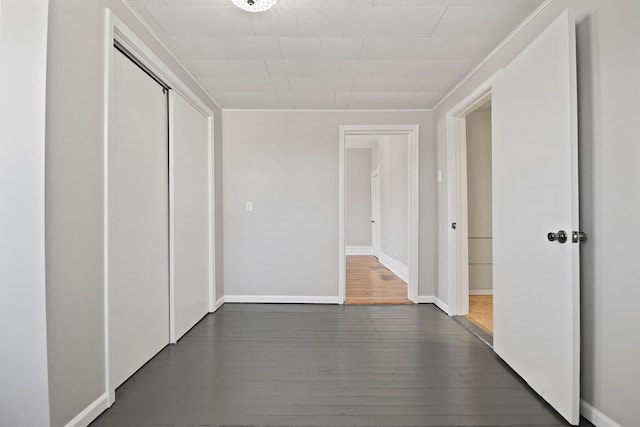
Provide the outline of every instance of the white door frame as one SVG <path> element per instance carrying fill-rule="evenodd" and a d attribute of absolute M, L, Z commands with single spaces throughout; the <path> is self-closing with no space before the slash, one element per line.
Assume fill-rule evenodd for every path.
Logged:
<path fill-rule="evenodd" d="M 104 323 L 105 366 L 105 392 L 109 408 L 115 401 L 115 388 L 111 378 L 110 365 L 109 322 L 109 219 L 108 215 L 109 205 L 108 190 L 109 172 L 110 116 L 110 109 L 112 94 L 114 41 L 117 41 L 158 77 L 187 100 L 208 119 L 209 219 L 209 231 L 208 235 L 209 245 L 209 313 L 217 310 L 215 288 L 215 210 L 213 142 L 214 131 L 213 112 L 195 93 L 152 52 L 144 42 L 108 8 L 105 11 L 104 68 L 104 84 L 103 102 L 104 108 L 103 129 L 103 243 Z M 172 256 L 174 248 L 172 229 L 173 203 L 174 197 L 172 192 L 173 168 L 169 168 L 169 212 L 170 222 L 169 251 L 170 281 L 169 285 L 170 321 L 169 330 L 171 343 L 175 343 L 176 339 L 173 327 L 174 308 L 172 272 L 174 261 Z M 169 117 L 169 125 L 173 118 Z"/>
<path fill-rule="evenodd" d="M 339 236 L 338 242 L 339 248 L 339 277 L 338 296 L 340 304 L 344 303 L 346 295 L 346 269 L 345 246 L 345 153 L 346 147 L 345 140 L 348 135 L 407 135 L 409 144 L 409 212 L 408 216 L 409 232 L 409 257 L 408 268 L 409 272 L 408 291 L 408 298 L 416 304 L 418 300 L 418 269 L 419 237 L 419 125 L 340 125 L 339 130 Z"/>
<path fill-rule="evenodd" d="M 447 176 L 448 218 L 447 227 L 448 256 L 447 266 L 440 266 L 445 268 L 447 279 L 449 315 L 467 315 L 469 308 L 468 234 L 467 177 L 466 134 L 466 116 L 475 110 L 491 98 L 491 84 L 499 73 L 496 73 L 446 114 L 447 128 Z M 456 228 L 452 228 L 455 222 Z"/>

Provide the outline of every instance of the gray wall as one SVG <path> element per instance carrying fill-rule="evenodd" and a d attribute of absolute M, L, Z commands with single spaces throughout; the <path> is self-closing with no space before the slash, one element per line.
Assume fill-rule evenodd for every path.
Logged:
<path fill-rule="evenodd" d="M 385 254 L 406 266 L 408 265 L 409 225 L 408 203 L 409 199 L 409 178 L 408 137 L 404 135 L 385 135 L 378 144 L 378 157 L 380 184 L 380 250 Z"/>
<path fill-rule="evenodd" d="M 372 240 L 371 213 L 372 213 L 371 198 L 372 149 L 362 148 L 355 148 L 351 149 L 347 149 L 345 155 L 345 246 L 371 246 Z"/>
<path fill-rule="evenodd" d="M 46 240 L 47 320 L 49 355 L 49 387 L 51 406 L 51 423 L 55 426 L 64 425 L 105 392 L 104 374 L 103 205 L 103 82 L 105 7 L 109 7 L 163 61 L 206 102 L 207 98 L 170 55 L 159 45 L 121 2 L 116 0 L 67 0 L 50 2 L 47 91 L 46 163 Z M 209 101 L 210 107 L 216 111 L 216 130 L 220 137 L 220 111 Z M 216 154 L 220 153 L 220 138 L 216 142 Z M 221 257 L 221 242 L 218 242 L 218 262 Z M 219 155 L 217 177 L 221 171 Z M 222 234 L 218 223 L 218 237 Z M 219 263 L 218 274 L 223 274 Z"/>
<path fill-rule="evenodd" d="M 339 125 L 370 124 L 420 124 L 420 186 L 419 295 L 434 295 L 436 278 L 435 181 L 432 117 L 430 112 L 310 112 L 224 111 L 223 189 L 225 256 L 224 263 L 225 295 L 312 296 L 336 297 L 338 293 L 338 201 Z M 254 202 L 254 212 L 244 212 L 245 200 Z"/>
<path fill-rule="evenodd" d="M 640 170 L 637 166 L 640 158 L 640 132 L 637 125 L 637 105 L 640 93 L 637 77 L 640 73 L 640 25 L 640 3 L 634 0 L 557 0 L 552 2 L 469 78 L 435 112 L 437 128 L 438 163 L 446 178 L 446 113 L 500 68 L 504 66 L 566 8 L 570 7 L 576 12 L 579 92 L 579 145 L 581 189 L 581 227 L 591 238 L 581 249 L 581 271 L 582 399 L 618 423 L 626 426 L 635 425 L 640 417 L 640 407 L 637 403 L 637 385 L 640 381 L 640 371 L 635 364 L 640 358 L 640 343 L 630 325 L 640 324 L 640 313 L 636 308 L 640 295 L 640 287 L 636 285 L 640 276 L 640 264 L 636 259 L 640 249 L 640 197 Z M 439 242 L 440 266 L 447 266 L 447 238 L 449 217 L 446 200 L 447 183 L 445 179 L 439 187 Z M 440 268 L 438 296 L 447 300 L 446 269 Z"/>
<path fill-rule="evenodd" d="M 469 291 L 492 290 L 492 201 L 491 134 L 491 111 L 474 111 L 466 117 L 467 157 L 468 228 L 469 284 Z"/>

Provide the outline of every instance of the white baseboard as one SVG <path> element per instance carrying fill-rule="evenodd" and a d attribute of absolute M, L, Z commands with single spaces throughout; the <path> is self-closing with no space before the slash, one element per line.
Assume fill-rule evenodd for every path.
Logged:
<path fill-rule="evenodd" d="M 580 411 L 581 415 L 585 417 L 589 421 L 593 424 L 598 427 L 620 427 L 622 426 L 611 419 L 594 407 L 582 399 L 580 402 Z"/>
<path fill-rule="evenodd" d="M 493 289 L 479 289 L 471 290 L 470 288 L 469 293 L 469 295 L 493 295 Z"/>
<path fill-rule="evenodd" d="M 345 255 L 349 256 L 350 255 L 373 255 L 373 248 L 370 246 L 346 246 L 345 249 Z"/>
<path fill-rule="evenodd" d="M 215 303 L 215 304 L 214 308 L 212 312 L 216 312 L 225 302 L 225 296 L 222 296 L 222 297 L 218 299 Z"/>
<path fill-rule="evenodd" d="M 436 298 L 436 300 L 435 305 L 441 310 L 448 315 L 451 316 L 451 312 L 449 306 L 441 300 L 438 298 Z"/>
<path fill-rule="evenodd" d="M 403 264 L 399 261 L 381 252 L 379 253 L 378 259 L 383 265 L 404 281 L 408 283 L 408 266 Z"/>
<path fill-rule="evenodd" d="M 64 426 L 66 427 L 86 427 L 94 420 L 104 411 L 108 408 L 108 395 L 109 394 L 105 393 L 88 406 L 81 412 L 75 417 Z"/>
<path fill-rule="evenodd" d="M 426 303 L 435 304 L 437 307 L 448 315 L 451 315 L 449 309 L 448 305 L 438 298 L 434 296 L 419 296 L 418 299 L 418 303 Z"/>
<path fill-rule="evenodd" d="M 267 295 L 225 295 L 224 300 L 225 303 L 286 303 L 309 304 L 340 304 L 339 297 L 315 296 L 296 296 L 274 295 L 275 296 Z"/>

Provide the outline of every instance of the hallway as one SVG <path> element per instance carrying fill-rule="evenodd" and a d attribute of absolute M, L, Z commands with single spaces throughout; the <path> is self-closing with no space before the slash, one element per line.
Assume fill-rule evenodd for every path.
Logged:
<path fill-rule="evenodd" d="M 168 346 L 116 391 L 117 402 L 93 423 L 94 427 L 220 425 L 249 426 L 376 426 L 565 425 L 558 415 L 543 402 L 481 342 L 433 305 L 368 306 L 250 304 L 225 304 L 217 313 L 207 316 L 176 345 Z"/>

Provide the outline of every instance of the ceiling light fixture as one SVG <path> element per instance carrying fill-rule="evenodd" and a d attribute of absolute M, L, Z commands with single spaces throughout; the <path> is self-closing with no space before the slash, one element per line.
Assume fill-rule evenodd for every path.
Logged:
<path fill-rule="evenodd" d="M 233 4 L 242 9 L 246 11 L 253 12 L 260 12 L 265 11 L 269 9 L 275 5 L 278 0 L 231 0 Z"/>

